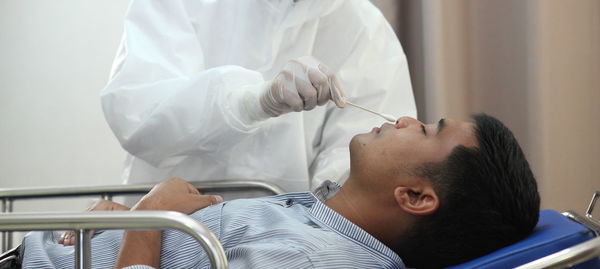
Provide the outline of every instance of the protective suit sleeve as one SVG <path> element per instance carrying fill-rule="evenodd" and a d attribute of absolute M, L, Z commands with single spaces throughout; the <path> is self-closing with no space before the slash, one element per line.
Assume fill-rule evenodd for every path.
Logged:
<path fill-rule="evenodd" d="M 244 108 L 257 104 L 258 93 L 266 85 L 260 73 L 237 66 L 224 66 L 208 69 L 204 69 L 204 55 L 183 3 L 179 1 L 133 1 L 129 8 L 125 21 L 125 32 L 106 87 L 101 91 L 101 100 L 105 118 L 124 149 L 130 153 L 157 167 L 168 167 L 178 164 L 187 156 L 196 152 L 207 154 L 233 146 L 244 137 L 249 136 L 261 122 L 260 109 L 249 115 Z"/>
<path fill-rule="evenodd" d="M 339 70 L 338 75 L 346 93 L 347 100 L 371 109 L 397 117 L 404 116 L 416 117 L 416 107 L 412 90 L 407 62 L 401 46 L 392 29 L 379 11 L 371 5 L 363 6 L 361 17 L 354 25 L 347 25 L 347 29 L 360 29 L 358 35 L 346 34 L 349 40 L 337 40 L 338 44 L 349 44 L 347 57 L 340 60 L 341 65 L 337 67 L 333 66 Z M 341 110 L 330 104 L 325 117 L 325 123 L 321 133 L 321 139 L 317 139 L 317 154 L 311 166 L 311 190 L 326 180 L 330 180 L 342 183 L 348 175 L 350 164 L 349 143 L 354 135 L 369 132 L 374 126 L 378 127 L 386 121 L 378 117 L 349 106 Z M 327 33 L 323 33 L 323 42 L 334 42 L 327 39 Z M 328 53 L 316 51 L 318 57 L 318 53 Z"/>

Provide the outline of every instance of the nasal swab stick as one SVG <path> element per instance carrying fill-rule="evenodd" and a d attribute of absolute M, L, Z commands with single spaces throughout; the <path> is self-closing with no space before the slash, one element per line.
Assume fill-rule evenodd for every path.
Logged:
<path fill-rule="evenodd" d="M 396 122 L 397 120 L 396 118 L 392 116 L 387 114 L 383 114 L 366 108 L 355 104 L 347 101 L 345 103 L 355 107 L 363 110 L 377 115 L 383 118 L 388 121 L 392 122 Z"/>

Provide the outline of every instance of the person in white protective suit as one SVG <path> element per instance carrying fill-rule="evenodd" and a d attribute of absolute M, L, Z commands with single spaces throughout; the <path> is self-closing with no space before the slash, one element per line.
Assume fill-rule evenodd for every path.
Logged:
<path fill-rule="evenodd" d="M 125 18 L 125 32 L 106 87 L 101 91 L 101 101 L 106 119 L 124 149 L 129 152 L 123 177 L 126 183 L 153 183 L 175 177 L 193 181 L 211 180 L 258 179 L 275 183 L 288 192 L 309 190 L 326 180 L 339 181 L 349 169 L 349 152 L 347 146 L 353 135 L 383 122 L 381 118 L 345 105 L 346 100 L 395 116 L 417 116 L 405 55 L 398 40 L 379 10 L 366 0 L 219 0 L 140 1 L 133 0 Z"/>

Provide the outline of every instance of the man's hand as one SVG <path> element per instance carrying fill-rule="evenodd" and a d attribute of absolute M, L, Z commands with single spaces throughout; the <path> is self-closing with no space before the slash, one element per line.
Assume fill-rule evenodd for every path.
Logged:
<path fill-rule="evenodd" d="M 134 206 L 131 210 L 164 210 L 182 212 L 180 213 L 189 214 L 206 207 L 223 201 L 222 197 L 213 195 L 201 195 L 195 187 L 182 179 L 177 178 L 173 178 L 157 185 Z M 157 230 L 149 231 L 126 231 L 124 234 L 121 248 L 116 263 L 115 268 L 121 268 L 133 265 L 148 265 L 158 269 L 160 262 L 161 231 Z"/>
<path fill-rule="evenodd" d="M 198 210 L 223 201 L 223 197 L 216 195 L 202 195 L 194 186 L 183 180 L 178 178 L 173 178 L 157 185 L 134 206 L 131 210 L 163 210 L 180 212 L 186 214 L 190 214 Z"/>
<path fill-rule="evenodd" d="M 125 211 L 129 210 L 129 208 L 121 204 L 112 201 L 106 200 L 99 200 L 85 211 Z M 74 245 L 75 241 L 75 233 L 72 231 L 68 231 L 63 233 L 57 242 L 66 246 Z"/>
<path fill-rule="evenodd" d="M 270 82 L 265 90 L 260 97 L 260 104 L 265 113 L 273 117 L 292 111 L 312 110 L 317 105 L 324 105 L 331 99 L 338 107 L 343 108 L 345 105 L 345 97 L 340 84 L 336 76 L 329 69 L 329 68 L 314 58 L 309 56 L 305 56 L 297 59 L 291 60 L 285 65 L 283 70 Z"/>

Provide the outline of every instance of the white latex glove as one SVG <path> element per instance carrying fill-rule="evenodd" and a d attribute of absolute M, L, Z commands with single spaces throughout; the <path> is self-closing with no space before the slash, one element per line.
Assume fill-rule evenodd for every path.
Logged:
<path fill-rule="evenodd" d="M 291 60 L 285 65 L 283 69 L 272 81 L 268 82 L 266 87 L 259 97 L 260 106 L 265 113 L 272 117 L 276 117 L 285 113 L 293 111 L 311 110 L 318 105 L 321 106 L 332 100 L 338 107 L 343 108 L 345 105 L 345 95 L 336 76 L 329 69 L 329 68 L 311 56 L 306 56 Z"/>

